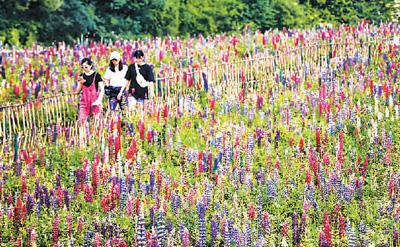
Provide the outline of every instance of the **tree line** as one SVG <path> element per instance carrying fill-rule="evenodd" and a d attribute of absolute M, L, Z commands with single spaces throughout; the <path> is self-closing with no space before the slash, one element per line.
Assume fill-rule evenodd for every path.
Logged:
<path fill-rule="evenodd" d="M 376 22 L 388 20 L 394 12 L 394 0 L 359 0 L 355 1 L 347 0 L 145 0 L 141 1 L 123 0 L 106 1 L 90 0 L 0 0 L 0 42 L 19 46 L 30 45 L 36 42 L 47 44 L 59 41 L 72 42 L 82 35 L 94 39 L 104 38 L 108 39 L 141 37 L 150 36 L 186 36 L 199 34 L 210 35 L 217 33 L 225 33 L 238 32 L 246 26 L 263 31 L 275 28 L 300 28 L 313 26 L 322 23 L 329 23 L 333 25 L 339 25 L 343 23 L 355 23 L 363 19 L 367 19 Z"/>

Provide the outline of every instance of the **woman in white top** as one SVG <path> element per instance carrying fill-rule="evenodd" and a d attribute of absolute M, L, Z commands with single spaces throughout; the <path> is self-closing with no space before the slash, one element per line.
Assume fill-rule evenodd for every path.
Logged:
<path fill-rule="evenodd" d="M 126 97 L 124 93 L 125 89 L 128 85 L 125 76 L 127 72 L 128 67 L 121 62 L 121 57 L 119 53 L 115 51 L 113 51 L 110 56 L 110 63 L 107 69 L 103 78 L 105 82 L 106 88 L 106 94 L 109 98 L 109 106 L 111 110 L 115 110 L 117 105 L 119 105 L 119 107 L 124 113 L 126 105 Z"/>

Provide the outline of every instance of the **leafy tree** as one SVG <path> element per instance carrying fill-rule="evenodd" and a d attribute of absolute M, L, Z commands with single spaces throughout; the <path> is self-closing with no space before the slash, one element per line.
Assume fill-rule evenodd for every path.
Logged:
<path fill-rule="evenodd" d="M 259 29 L 262 31 L 272 28 L 276 27 L 277 22 L 276 19 L 278 12 L 273 6 L 271 0 L 244 0 L 245 8 L 244 14 L 245 20 L 251 27 Z"/>
<path fill-rule="evenodd" d="M 328 22 L 333 24 L 348 23 L 355 23 L 363 19 L 369 19 L 376 22 L 389 19 L 394 13 L 394 0 L 360 0 L 356 1 L 348 0 L 142 0 L 115 0 L 111 1 L 89 0 L 0 0 L 0 41 L 16 45 L 30 45 L 36 41 L 47 44 L 57 41 L 64 41 L 71 43 L 82 34 L 87 35 L 92 38 L 131 38 L 139 36 L 150 36 L 171 35 L 176 36 L 195 35 L 199 33 L 206 35 L 216 33 L 233 32 L 243 29 L 247 24 L 251 28 L 263 31 L 273 28 L 313 26 L 322 22 Z"/>
<path fill-rule="evenodd" d="M 276 16 L 276 27 L 280 28 L 287 27 L 293 27 L 297 26 L 301 27 L 304 26 L 304 6 L 301 5 L 298 1 L 299 0 L 273 0 L 273 4 L 274 10 L 278 13 Z"/>

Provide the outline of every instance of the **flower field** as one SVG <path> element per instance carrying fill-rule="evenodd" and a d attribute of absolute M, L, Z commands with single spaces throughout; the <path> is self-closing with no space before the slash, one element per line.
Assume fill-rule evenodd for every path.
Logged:
<path fill-rule="evenodd" d="M 336 29 L 286 30 L 264 33 L 246 31 L 232 36 L 199 37 L 183 40 L 177 38 L 101 43 L 81 41 L 73 46 L 35 47 L 21 51 L 4 52 L 8 79 L 1 88 L 0 167 L 0 243 L 5 246 L 320 246 L 398 246 L 400 179 L 399 165 L 400 161 L 399 84 L 400 59 L 398 43 L 399 25 L 391 23 L 372 25 L 363 22 L 355 26 L 342 26 Z M 98 72 L 104 73 L 111 50 L 120 50 L 126 63 L 134 61 L 131 53 L 137 48 L 144 48 L 148 63 L 154 66 L 157 78 L 157 97 L 125 117 L 105 115 L 103 119 L 89 122 L 86 126 L 77 126 L 77 97 L 69 93 L 76 87 L 75 79 L 79 72 L 79 60 L 87 55 L 95 59 Z"/>

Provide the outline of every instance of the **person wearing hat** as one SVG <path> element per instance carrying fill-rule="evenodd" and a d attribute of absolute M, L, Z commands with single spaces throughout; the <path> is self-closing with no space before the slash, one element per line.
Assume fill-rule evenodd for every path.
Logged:
<path fill-rule="evenodd" d="M 124 93 L 125 89 L 128 85 L 128 84 L 125 78 L 128 68 L 126 65 L 122 64 L 120 53 L 116 51 L 113 51 L 110 56 L 110 62 L 108 67 L 103 78 L 105 82 L 106 87 L 105 89 L 106 95 L 109 99 L 109 106 L 112 111 L 116 110 L 116 106 L 119 105 L 119 109 L 121 109 L 124 113 L 126 105 L 126 97 Z"/>

